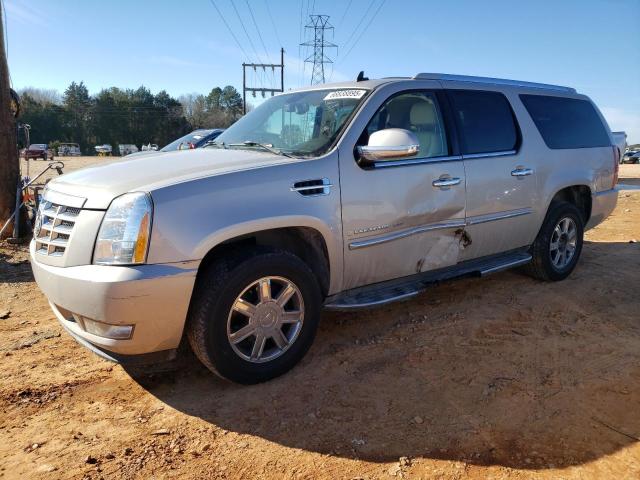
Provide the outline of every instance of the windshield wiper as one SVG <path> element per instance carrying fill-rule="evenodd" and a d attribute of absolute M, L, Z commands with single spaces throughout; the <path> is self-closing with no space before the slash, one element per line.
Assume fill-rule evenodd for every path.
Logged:
<path fill-rule="evenodd" d="M 226 144 L 223 141 L 219 142 L 218 142 L 214 140 L 209 140 L 204 143 L 203 148 L 211 146 L 223 147 L 222 148 L 226 149 L 228 148 Z"/>
<path fill-rule="evenodd" d="M 259 147 L 274 154 L 279 155 L 285 156 L 293 159 L 293 156 L 281 150 L 278 150 L 269 145 L 253 141 L 245 141 L 241 143 L 228 144 L 229 147 L 238 146 L 250 146 L 250 147 L 254 146 Z"/>

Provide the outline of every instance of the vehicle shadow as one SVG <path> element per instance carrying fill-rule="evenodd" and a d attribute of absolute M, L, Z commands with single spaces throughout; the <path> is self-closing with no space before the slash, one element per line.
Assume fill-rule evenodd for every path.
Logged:
<path fill-rule="evenodd" d="M 469 463 L 531 469 L 558 468 L 589 462 L 640 441 L 640 324 L 638 320 L 640 297 L 629 294 L 628 281 L 640 271 L 640 247 L 636 244 L 586 242 L 580 265 L 568 280 L 560 283 L 541 283 L 516 272 L 507 272 L 485 279 L 469 279 L 441 284 L 413 300 L 359 313 L 326 313 L 314 346 L 301 364 L 284 376 L 262 385 L 238 386 L 218 380 L 192 358 L 183 359 L 180 372 L 135 379 L 154 396 L 178 410 L 227 430 L 258 436 L 281 445 L 322 453 L 377 462 L 396 461 L 402 456 L 464 461 Z"/>

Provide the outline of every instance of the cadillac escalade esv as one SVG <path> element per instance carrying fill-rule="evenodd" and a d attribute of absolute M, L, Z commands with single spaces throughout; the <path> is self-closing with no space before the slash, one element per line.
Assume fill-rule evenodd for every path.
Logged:
<path fill-rule="evenodd" d="M 433 282 L 465 275 L 484 275 L 519 265 L 544 282 L 567 278 L 579 260 L 585 230 L 603 221 L 616 206 L 619 153 L 604 118 L 589 98 L 568 87 L 498 79 L 420 73 L 412 78 L 390 78 L 313 86 L 274 96 L 245 116 L 205 148 L 133 158 L 67 174 L 48 183 L 30 248 L 34 275 L 61 324 L 76 340 L 103 356 L 121 362 L 156 362 L 172 358 L 184 338 L 207 368 L 232 382 L 257 383 L 284 373 L 302 358 L 314 339 L 322 309 L 351 309 L 374 306 L 416 295 Z"/>

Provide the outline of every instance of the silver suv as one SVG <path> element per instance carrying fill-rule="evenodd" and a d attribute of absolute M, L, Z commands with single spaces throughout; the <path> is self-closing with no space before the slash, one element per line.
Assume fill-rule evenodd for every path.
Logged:
<path fill-rule="evenodd" d="M 185 336 L 198 358 L 212 371 L 237 383 L 259 383 L 284 373 L 301 359 L 313 341 L 322 309 L 351 309 L 374 306 L 416 295 L 433 282 L 465 275 L 484 275 L 520 265 L 538 279 L 555 282 L 569 276 L 579 259 L 585 230 L 603 221 L 615 207 L 619 154 L 607 125 L 594 103 L 571 88 L 509 80 L 420 73 L 412 78 L 391 78 L 324 85 L 296 90 L 271 98 L 233 125 L 206 148 L 147 156 L 77 171 L 52 181 L 45 192 L 30 250 L 35 277 L 61 324 L 77 341 L 106 357 L 120 362 L 145 363 L 171 359 Z"/>

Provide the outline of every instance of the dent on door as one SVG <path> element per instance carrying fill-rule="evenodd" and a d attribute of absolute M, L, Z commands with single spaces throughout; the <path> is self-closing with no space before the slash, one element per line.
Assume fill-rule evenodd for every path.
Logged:
<path fill-rule="evenodd" d="M 345 259 L 345 288 L 350 288 L 422 272 L 456 264 L 467 243 L 464 233 L 465 211 L 464 170 L 461 161 L 447 164 L 422 165 L 367 173 L 367 189 L 347 194 L 343 205 L 346 240 Z M 460 185 L 439 188 L 432 185 L 440 178 L 463 178 Z M 372 198 L 376 190 L 379 194 Z"/>

